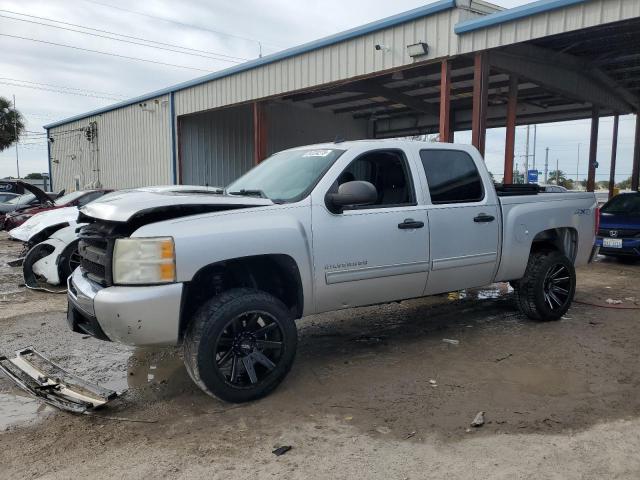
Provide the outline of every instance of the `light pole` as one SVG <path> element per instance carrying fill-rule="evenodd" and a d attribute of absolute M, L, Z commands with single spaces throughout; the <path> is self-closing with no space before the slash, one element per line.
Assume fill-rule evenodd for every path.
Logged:
<path fill-rule="evenodd" d="M 16 158 L 17 178 L 20 178 L 19 161 L 19 157 L 17 127 L 17 113 L 16 106 L 15 95 L 13 95 L 13 99 L 14 119 L 14 128 L 15 144 Z"/>

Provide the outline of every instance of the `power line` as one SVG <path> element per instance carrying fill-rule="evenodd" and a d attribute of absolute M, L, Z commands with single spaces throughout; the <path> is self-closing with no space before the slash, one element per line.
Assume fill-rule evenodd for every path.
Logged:
<path fill-rule="evenodd" d="M 260 45 L 262 44 L 269 45 L 279 48 L 283 48 L 280 46 L 264 42 L 254 38 L 246 37 L 235 34 L 230 34 L 230 33 L 212 29 L 171 19 L 142 12 L 128 9 L 110 4 L 101 2 L 94 0 L 83 0 L 83 1 L 106 7 L 155 19 L 185 27 L 198 29 L 220 35 L 241 39 L 247 41 L 254 42 Z"/>
<path fill-rule="evenodd" d="M 39 25 L 92 36 L 157 49 L 167 51 L 209 59 L 234 63 L 241 63 L 249 59 L 241 57 L 237 57 L 219 53 L 213 52 L 200 51 L 208 54 L 207 55 L 182 51 L 171 48 L 163 47 L 156 45 L 151 45 L 121 38 L 116 38 L 108 36 L 60 26 L 19 18 L 4 15 L 0 15 L 0 18 L 4 18 Z M 63 24 L 76 26 L 87 29 L 125 37 L 152 43 L 174 47 L 182 49 L 199 51 L 187 47 L 159 42 L 138 37 L 129 36 L 103 30 L 95 29 L 52 19 L 24 14 L 0 9 L 0 12 L 8 12 L 12 14 L 25 16 Z"/>
<path fill-rule="evenodd" d="M 107 52 L 83 48 L 71 45 L 63 44 L 47 41 L 25 37 L 1 33 L 0 36 L 3 36 L 18 39 L 40 43 L 63 47 L 83 51 L 121 58 L 132 60 L 139 61 L 161 65 L 193 70 L 210 73 L 212 71 L 193 67 L 168 63 L 128 56 Z"/>
<path fill-rule="evenodd" d="M 44 83 L 12 78 L 4 77 L 0 77 L 0 81 L 4 81 L 17 82 L 31 84 L 39 86 L 43 86 L 56 88 L 87 93 L 120 97 L 125 100 L 128 96 L 112 92 L 106 92 L 80 88 Z"/>
<path fill-rule="evenodd" d="M 26 88 L 63 94 L 81 96 L 95 98 L 110 100 L 122 100 L 122 98 L 111 97 L 107 96 L 95 95 L 87 93 L 75 92 L 60 90 L 51 88 L 43 87 L 32 85 L 23 85 L 18 83 L 14 83 L 5 81 L 0 81 L 0 84 L 22 88 Z"/>

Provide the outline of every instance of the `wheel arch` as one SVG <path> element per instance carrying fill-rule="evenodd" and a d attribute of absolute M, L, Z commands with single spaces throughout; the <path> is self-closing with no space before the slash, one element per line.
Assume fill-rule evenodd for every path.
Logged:
<path fill-rule="evenodd" d="M 304 307 L 304 291 L 300 270 L 296 262 L 291 256 L 284 254 L 266 254 L 242 257 L 211 263 L 200 268 L 189 282 L 185 282 L 181 308 L 179 335 L 182 339 L 186 329 L 195 312 L 204 301 L 231 289 L 244 287 L 253 288 L 269 293 L 277 298 L 285 304 L 295 318 L 301 318 Z"/>
<path fill-rule="evenodd" d="M 573 263 L 576 259 L 578 246 L 578 231 L 572 227 L 558 227 L 541 231 L 535 235 L 531 243 L 530 254 L 535 251 L 544 250 L 556 250 L 563 254 Z"/>

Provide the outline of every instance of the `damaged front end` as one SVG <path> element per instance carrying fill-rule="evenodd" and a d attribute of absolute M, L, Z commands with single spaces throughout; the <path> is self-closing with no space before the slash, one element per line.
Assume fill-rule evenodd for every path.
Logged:
<path fill-rule="evenodd" d="M 117 392 L 90 383 L 68 372 L 44 357 L 30 346 L 15 353 L 17 357 L 11 358 L 0 356 L 0 370 L 20 388 L 48 404 L 57 408 L 74 413 L 82 413 L 102 407 L 108 402 L 118 397 Z"/>

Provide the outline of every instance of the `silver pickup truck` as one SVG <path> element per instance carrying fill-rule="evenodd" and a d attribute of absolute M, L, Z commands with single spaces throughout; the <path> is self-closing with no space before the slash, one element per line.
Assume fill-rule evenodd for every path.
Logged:
<path fill-rule="evenodd" d="M 300 147 L 276 153 L 223 190 L 206 193 L 174 192 L 131 192 L 107 196 L 80 209 L 79 222 L 88 223 L 80 232 L 81 265 L 68 280 L 68 321 L 72 330 L 131 345 L 183 345 L 185 365 L 192 378 L 205 392 L 231 402 L 249 401 L 266 395 L 281 382 L 293 364 L 297 342 L 296 319 L 312 314 L 431 295 L 502 281 L 511 281 L 520 310 L 533 320 L 558 320 L 568 309 L 575 293 L 575 268 L 592 260 L 597 213 L 594 193 L 547 193 L 534 186 L 494 186 L 480 154 L 471 146 L 410 141 L 384 140 L 334 143 Z"/>

